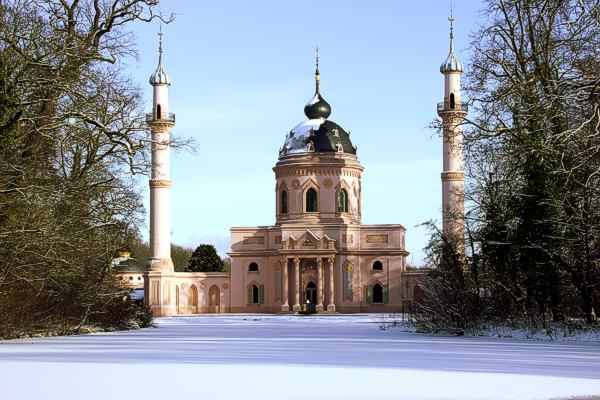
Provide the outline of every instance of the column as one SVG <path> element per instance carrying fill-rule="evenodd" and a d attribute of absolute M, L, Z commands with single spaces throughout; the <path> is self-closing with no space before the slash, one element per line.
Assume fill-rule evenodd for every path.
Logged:
<path fill-rule="evenodd" d="M 300 259 L 298 258 L 294 258 L 294 285 L 295 297 L 293 308 L 293 312 L 297 312 L 301 311 L 300 300 Z"/>
<path fill-rule="evenodd" d="M 334 280 L 335 282 L 334 275 L 334 258 L 328 258 L 329 268 L 329 303 L 327 307 L 327 311 L 330 312 L 334 312 L 336 311 L 335 302 L 335 289 Z"/>
<path fill-rule="evenodd" d="M 282 290 L 283 303 L 281 307 L 281 312 L 289 312 L 289 306 L 288 302 L 289 300 L 288 287 L 289 283 L 288 272 L 288 261 L 286 257 L 282 262 Z"/>
<path fill-rule="evenodd" d="M 318 282 L 317 302 L 316 309 L 317 312 L 321 312 L 323 311 L 324 289 L 323 269 L 323 265 L 322 258 L 318 256 L 317 260 Z"/>

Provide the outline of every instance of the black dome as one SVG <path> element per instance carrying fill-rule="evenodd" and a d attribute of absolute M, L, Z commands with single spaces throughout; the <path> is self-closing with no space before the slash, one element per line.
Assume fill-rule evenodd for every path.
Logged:
<path fill-rule="evenodd" d="M 329 104 L 323 99 L 321 95 L 317 92 L 313 98 L 304 108 L 304 112 L 306 116 L 310 119 L 317 119 L 321 118 L 325 119 L 329 117 L 331 113 L 331 108 Z"/>
<path fill-rule="evenodd" d="M 342 152 L 348 154 L 356 154 L 356 149 L 353 145 L 350 139 L 350 135 L 344 129 L 334 122 L 323 119 L 311 119 L 301 123 L 291 130 L 287 137 L 280 155 L 284 156 L 288 154 L 293 154 L 309 152 L 324 153 L 333 153 Z"/>

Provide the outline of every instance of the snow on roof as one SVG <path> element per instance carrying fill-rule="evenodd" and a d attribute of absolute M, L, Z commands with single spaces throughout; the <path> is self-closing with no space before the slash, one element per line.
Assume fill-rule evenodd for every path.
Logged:
<path fill-rule="evenodd" d="M 130 292 L 130 296 L 131 300 L 143 300 L 144 298 L 144 290 L 142 289 L 135 289 Z"/>

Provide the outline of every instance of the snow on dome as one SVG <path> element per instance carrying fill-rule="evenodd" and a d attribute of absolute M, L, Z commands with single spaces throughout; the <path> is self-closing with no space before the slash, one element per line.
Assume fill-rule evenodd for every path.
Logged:
<path fill-rule="evenodd" d="M 299 153 L 308 152 L 307 147 L 311 134 L 317 131 L 326 120 L 322 118 L 314 119 L 307 120 L 299 124 L 294 128 L 290 132 L 287 136 L 283 147 L 288 149 L 288 153 Z"/>

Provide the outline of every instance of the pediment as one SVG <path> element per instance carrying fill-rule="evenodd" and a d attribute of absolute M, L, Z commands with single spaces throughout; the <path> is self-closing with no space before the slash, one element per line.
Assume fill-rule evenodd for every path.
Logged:
<path fill-rule="evenodd" d="M 296 239 L 294 236 L 290 235 L 287 239 L 283 241 L 283 249 L 331 249 L 335 248 L 335 240 L 324 234 L 320 237 L 316 234 L 310 230 L 306 230 L 303 234 Z"/>

